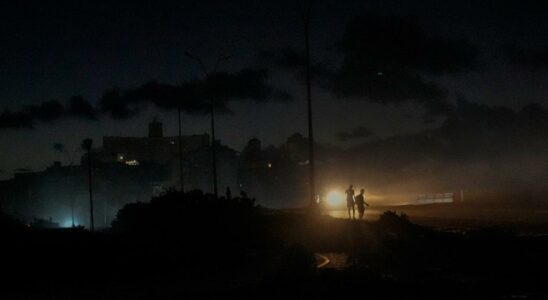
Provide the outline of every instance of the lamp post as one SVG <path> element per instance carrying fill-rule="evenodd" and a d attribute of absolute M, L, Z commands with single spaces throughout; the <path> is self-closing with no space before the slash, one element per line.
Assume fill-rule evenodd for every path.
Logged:
<path fill-rule="evenodd" d="M 183 153 L 182 146 L 181 125 L 181 108 L 179 104 L 178 109 L 178 141 L 179 161 L 180 181 L 180 189 L 183 194 L 184 192 L 183 169 Z"/>
<path fill-rule="evenodd" d="M 94 224 L 93 203 L 92 178 L 92 164 L 91 157 L 92 139 L 88 138 L 82 141 L 82 148 L 87 152 L 88 174 L 88 186 L 89 190 L 90 212 L 90 231 L 93 232 L 94 230 Z"/>
<path fill-rule="evenodd" d="M 310 13 L 310 4 L 305 12 L 303 9 L 302 18 L 304 30 L 305 54 L 305 69 L 306 81 L 307 103 L 308 138 L 308 150 L 309 162 L 308 166 L 309 172 L 309 195 L 310 207 L 314 209 L 317 207 L 316 197 L 315 176 L 315 167 L 314 144 L 313 125 L 312 116 L 313 118 L 312 109 L 311 86 L 310 54 L 309 35 Z"/>
<path fill-rule="evenodd" d="M 215 114 L 214 101 L 213 97 L 209 99 L 210 101 L 210 112 L 211 140 L 212 163 L 213 183 L 213 191 L 215 198 L 218 198 L 217 168 L 216 149 L 215 140 L 216 142 L 215 131 Z M 205 76 L 206 81 L 210 76 L 212 74 L 216 74 L 217 70 L 220 63 L 221 62 L 230 58 L 230 56 L 222 56 L 218 58 L 211 74 L 203 62 L 200 58 L 193 55 L 188 52 L 184 52 L 185 56 L 197 62 Z"/>

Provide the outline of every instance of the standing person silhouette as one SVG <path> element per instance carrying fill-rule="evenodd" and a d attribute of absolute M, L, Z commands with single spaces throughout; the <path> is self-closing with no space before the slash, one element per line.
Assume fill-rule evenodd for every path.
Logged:
<path fill-rule="evenodd" d="M 365 202 L 365 197 L 364 193 L 365 191 L 366 190 L 362 189 L 360 190 L 360 194 L 355 197 L 355 202 L 358 209 L 359 217 L 360 220 L 363 219 L 365 210 L 365 206 L 369 206 L 369 204 Z"/>
<path fill-rule="evenodd" d="M 355 206 L 354 198 L 355 192 L 353 188 L 353 185 L 350 185 L 348 189 L 347 189 L 345 193 L 346 193 L 347 207 L 348 211 L 349 219 L 355 219 L 355 210 L 354 206 Z"/>

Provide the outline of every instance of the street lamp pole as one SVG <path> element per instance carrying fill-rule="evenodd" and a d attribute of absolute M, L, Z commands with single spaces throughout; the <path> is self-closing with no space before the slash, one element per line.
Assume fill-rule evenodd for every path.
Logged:
<path fill-rule="evenodd" d="M 91 156 L 91 152 L 92 151 L 88 150 L 88 174 L 89 192 L 90 212 L 90 228 L 92 233 L 94 230 L 94 214 L 93 201 L 92 180 L 92 169 Z"/>
<path fill-rule="evenodd" d="M 92 164 L 91 155 L 92 143 L 92 139 L 88 138 L 82 142 L 82 148 L 87 151 L 88 176 L 89 199 L 90 207 L 90 231 L 93 232 L 94 230 L 94 217 L 93 200 L 92 179 Z"/>
<path fill-rule="evenodd" d="M 307 103 L 308 132 L 308 146 L 309 162 L 308 166 L 309 172 L 309 199 L 311 208 L 315 208 L 317 205 L 316 201 L 315 172 L 314 140 L 313 129 L 313 122 L 311 88 L 310 47 L 309 42 L 310 6 L 307 12 L 303 14 L 304 35 L 305 41 L 305 65 L 306 81 Z"/>
<path fill-rule="evenodd" d="M 212 162 L 213 184 L 213 191 L 215 198 L 218 198 L 218 193 L 217 170 L 216 146 L 215 125 L 215 109 L 214 96 L 208 100 L 210 100 L 210 107 L 211 129 L 211 144 Z M 208 72 L 207 68 L 201 59 L 193 55 L 188 52 L 185 52 L 185 56 L 197 62 L 200 66 L 205 76 L 206 80 L 210 77 L 211 74 L 216 74 L 217 70 L 220 63 L 221 62 L 230 58 L 230 56 L 220 56 L 217 60 L 212 73 Z"/>
<path fill-rule="evenodd" d="M 215 114 L 213 100 L 211 100 L 210 108 L 211 120 L 211 126 L 212 142 L 211 146 L 212 154 L 212 160 L 213 182 L 213 187 L 215 198 L 219 197 L 218 196 L 217 170 L 217 162 L 216 147 L 215 128 Z"/>
<path fill-rule="evenodd" d="M 178 109 L 178 131 L 179 159 L 180 182 L 180 191 L 184 193 L 183 169 L 183 154 L 182 145 L 181 124 L 181 108 L 179 104 Z"/>

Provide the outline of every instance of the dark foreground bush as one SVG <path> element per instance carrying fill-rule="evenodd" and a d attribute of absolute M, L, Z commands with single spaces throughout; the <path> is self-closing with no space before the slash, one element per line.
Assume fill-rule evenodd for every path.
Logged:
<path fill-rule="evenodd" d="M 255 206 L 252 198 L 216 198 L 209 194 L 203 194 L 200 190 L 186 193 L 172 192 L 160 197 L 152 199 L 150 203 L 136 203 L 128 204 L 121 209 L 112 224 L 112 231 L 123 238 L 124 244 L 141 249 L 147 255 L 155 256 L 155 265 L 163 264 L 172 269 L 180 268 L 208 273 L 210 269 L 231 270 L 244 270 L 248 267 L 256 269 L 264 268 L 275 254 L 282 248 L 282 244 L 272 236 L 267 224 L 267 217 L 262 213 L 262 209 Z"/>
<path fill-rule="evenodd" d="M 309 277 L 314 274 L 316 263 L 314 256 L 309 250 L 301 245 L 293 245 L 286 248 L 283 252 L 279 266 L 278 272 L 276 275 L 287 280 L 298 280 Z"/>
<path fill-rule="evenodd" d="M 384 229 L 388 231 L 394 231 L 398 233 L 409 230 L 416 227 L 415 225 L 410 222 L 406 214 L 402 213 L 399 215 L 394 211 L 385 211 L 380 217 L 378 221 L 379 225 Z"/>
<path fill-rule="evenodd" d="M 253 199 L 245 198 L 235 198 L 231 199 L 217 198 L 210 194 L 204 194 L 200 191 L 193 191 L 188 193 L 172 192 L 160 197 L 153 198 L 150 203 L 134 203 L 125 205 L 118 213 L 112 224 L 112 232 L 127 234 L 132 234 L 136 233 L 142 236 L 163 237 L 168 236 L 173 238 L 196 239 L 206 242 L 217 242 L 222 240 L 226 242 L 240 242 L 244 240 L 249 243 L 254 239 L 262 239 L 261 236 L 266 234 L 264 224 L 265 219 L 261 213 L 261 209 L 255 207 Z"/>

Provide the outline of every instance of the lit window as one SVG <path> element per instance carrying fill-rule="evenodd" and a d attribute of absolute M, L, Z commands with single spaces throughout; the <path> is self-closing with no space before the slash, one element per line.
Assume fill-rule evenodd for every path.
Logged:
<path fill-rule="evenodd" d="M 270 163 L 268 163 L 268 168 L 272 168 L 272 164 Z"/>
<path fill-rule="evenodd" d="M 126 163 L 124 164 L 131 166 L 138 166 L 139 164 L 140 163 L 136 160 L 129 160 L 124 162 Z"/>

